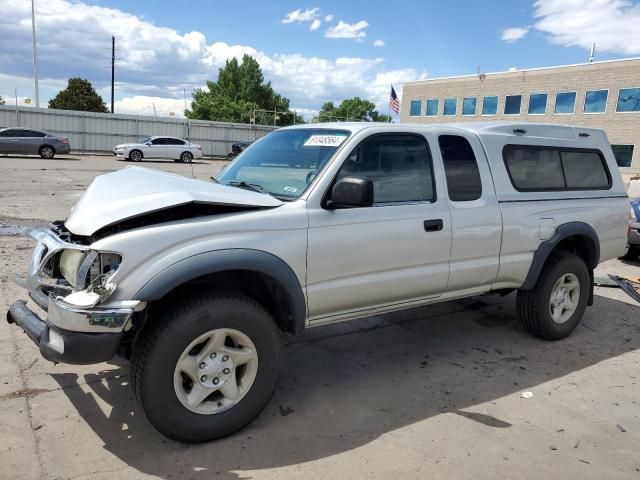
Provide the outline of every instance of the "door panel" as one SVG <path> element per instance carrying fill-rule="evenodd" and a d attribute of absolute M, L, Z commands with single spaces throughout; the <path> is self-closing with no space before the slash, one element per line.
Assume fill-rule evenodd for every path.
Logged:
<path fill-rule="evenodd" d="M 373 207 L 331 210 L 310 206 L 307 270 L 307 292 L 310 321 L 318 323 L 331 321 L 333 317 L 392 304 L 404 303 L 437 296 L 446 289 L 449 272 L 451 225 L 448 206 L 445 200 L 436 199 L 431 160 L 424 136 L 387 134 L 368 137 L 346 159 L 336 177 L 359 176 L 372 179 L 374 186 L 374 203 Z"/>
<path fill-rule="evenodd" d="M 151 141 L 151 145 L 146 147 L 144 150 L 144 154 L 145 158 L 166 158 L 166 147 L 167 147 L 165 138 L 157 138 Z"/>
<path fill-rule="evenodd" d="M 498 272 L 502 230 L 502 218 L 493 185 L 491 174 L 481 145 L 474 135 L 455 133 L 438 137 L 439 151 L 444 167 L 452 225 L 452 241 L 448 290 L 450 292 L 472 288 L 481 288 L 488 291 Z"/>
<path fill-rule="evenodd" d="M 311 320 L 374 306 L 403 302 L 438 295 L 445 290 L 449 273 L 449 261 L 451 231 L 448 208 L 442 202 L 433 204 L 421 204 L 364 208 L 329 211 L 320 209 L 309 212 L 309 230 L 307 292 Z M 425 219 L 443 219 L 443 230 L 426 232 L 424 226 Z"/>

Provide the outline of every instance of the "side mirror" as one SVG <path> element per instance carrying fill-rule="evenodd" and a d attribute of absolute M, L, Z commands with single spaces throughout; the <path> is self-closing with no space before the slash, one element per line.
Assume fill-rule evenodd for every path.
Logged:
<path fill-rule="evenodd" d="M 360 177 L 344 177 L 336 182 L 331 191 L 331 196 L 327 202 L 326 207 L 330 209 L 371 207 L 373 205 L 374 191 L 371 179 Z"/>
<path fill-rule="evenodd" d="M 145 142 L 146 147 L 147 146 L 151 146 L 153 144 L 150 142 Z"/>

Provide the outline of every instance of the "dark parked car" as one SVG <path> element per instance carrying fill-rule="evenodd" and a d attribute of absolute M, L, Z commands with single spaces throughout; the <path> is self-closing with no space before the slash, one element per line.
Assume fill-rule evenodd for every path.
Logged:
<path fill-rule="evenodd" d="M 37 154 L 46 159 L 51 159 L 57 154 L 65 154 L 70 152 L 70 145 L 67 138 L 48 132 L 34 129 L 18 128 L 6 128 L 0 130 L 0 154 Z"/>
<path fill-rule="evenodd" d="M 232 144 L 231 152 L 227 155 L 228 160 L 229 159 L 233 158 L 241 153 L 248 147 L 253 143 L 251 142 L 237 142 Z"/>

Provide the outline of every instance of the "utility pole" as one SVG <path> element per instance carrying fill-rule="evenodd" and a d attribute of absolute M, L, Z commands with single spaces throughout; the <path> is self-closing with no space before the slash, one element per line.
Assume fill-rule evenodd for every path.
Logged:
<path fill-rule="evenodd" d="M 36 38 L 35 15 L 35 8 L 34 4 L 35 0 L 32 0 L 32 31 L 33 53 L 34 79 L 35 83 L 35 92 L 36 108 L 40 108 L 39 97 L 38 72 L 37 47 L 36 44 Z"/>
<path fill-rule="evenodd" d="M 115 36 L 112 35 L 112 48 L 111 71 L 111 112 L 113 115 L 114 111 L 114 94 L 115 72 Z"/>

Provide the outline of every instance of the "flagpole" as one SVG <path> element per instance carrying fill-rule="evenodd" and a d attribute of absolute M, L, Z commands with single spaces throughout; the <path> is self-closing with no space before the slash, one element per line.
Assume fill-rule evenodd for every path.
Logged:
<path fill-rule="evenodd" d="M 388 111 L 389 123 L 391 123 L 391 93 L 393 90 L 393 86 L 394 85 L 390 84 L 390 99 L 388 103 Z"/>

